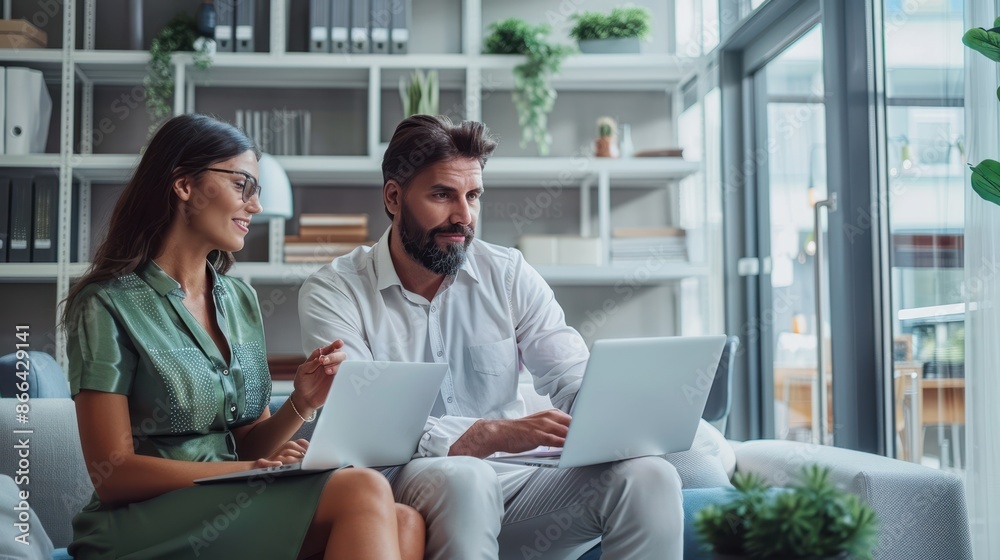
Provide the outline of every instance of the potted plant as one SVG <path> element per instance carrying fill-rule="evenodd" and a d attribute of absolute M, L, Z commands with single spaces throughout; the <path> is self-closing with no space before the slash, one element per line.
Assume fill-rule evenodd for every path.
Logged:
<path fill-rule="evenodd" d="M 150 58 L 147 75 L 144 80 L 146 106 L 151 119 L 149 133 L 150 137 L 163 121 L 173 115 L 173 108 L 171 102 L 174 92 L 174 69 L 172 55 L 176 52 L 193 50 L 195 67 L 204 70 L 211 66 L 211 56 L 214 46 L 214 41 L 201 39 L 194 18 L 183 12 L 173 18 L 152 40 L 150 48 Z"/>
<path fill-rule="evenodd" d="M 417 114 L 437 115 L 439 111 L 439 88 L 437 71 L 431 70 L 425 75 L 421 70 L 414 70 L 410 82 L 406 83 L 405 77 L 400 77 L 399 86 L 399 92 L 403 107 L 404 117 L 408 117 Z"/>
<path fill-rule="evenodd" d="M 490 35 L 484 40 L 484 51 L 488 54 L 510 54 L 527 56 L 526 62 L 514 68 L 514 88 L 512 95 L 522 132 L 520 144 L 523 149 L 532 141 L 537 145 L 540 155 L 544 156 L 548 154 L 551 138 L 547 128 L 547 117 L 554 105 L 557 93 L 551 84 L 551 77 L 558 72 L 564 58 L 574 50 L 570 47 L 551 43 L 548 38 L 551 28 L 544 24 L 535 26 L 516 18 L 510 18 L 490 25 Z"/>
<path fill-rule="evenodd" d="M 610 117 L 606 116 L 598 119 L 597 123 L 598 127 L 598 137 L 594 143 L 594 153 L 596 157 L 600 157 L 615 158 L 619 157 L 619 151 L 617 139 L 617 125 L 615 120 Z"/>
<path fill-rule="evenodd" d="M 989 202 L 1000 205 L 1000 162 L 987 158 L 974 167 L 970 165 L 972 171 L 971 184 L 973 189 L 980 197 Z M 994 27 L 988 30 L 983 28 L 974 28 L 967 31 L 963 37 L 963 43 L 970 48 L 982 54 L 995 62 L 1000 62 L 1000 16 L 994 22 Z M 1000 87 L 996 94 L 1000 99 Z"/>
<path fill-rule="evenodd" d="M 648 38 L 651 26 L 651 14 L 646 7 L 616 7 L 608 14 L 592 11 L 585 12 L 571 16 L 575 23 L 569 34 L 577 40 L 580 51 L 584 53 L 640 53 L 639 40 Z"/>
<path fill-rule="evenodd" d="M 857 497 L 835 487 L 829 480 L 829 470 L 815 465 L 804 469 L 801 483 L 786 490 L 771 490 L 758 475 L 738 473 L 733 479 L 734 499 L 725 505 L 709 505 L 695 515 L 694 527 L 705 549 L 714 553 L 716 560 L 780 558 L 786 560 L 805 559 L 809 560 L 858 558 L 870 560 L 877 538 L 877 522 L 874 512 Z"/>

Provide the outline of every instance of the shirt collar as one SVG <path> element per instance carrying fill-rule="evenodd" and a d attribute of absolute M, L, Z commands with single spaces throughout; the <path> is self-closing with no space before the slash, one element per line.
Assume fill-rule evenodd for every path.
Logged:
<path fill-rule="evenodd" d="M 165 296 L 171 294 L 184 298 L 186 294 L 182 291 L 180 283 L 175 280 L 164 271 L 151 259 L 146 264 L 137 271 L 137 274 L 161 296 Z M 220 293 L 225 291 L 223 284 L 219 281 L 218 274 L 214 267 L 206 260 L 206 266 L 209 272 L 214 292 Z"/>
<path fill-rule="evenodd" d="M 403 286 L 392 261 L 389 247 L 391 226 L 389 226 L 374 247 L 375 268 L 377 281 L 377 290 L 380 291 L 394 285 Z M 474 240 L 467 253 L 467 257 L 460 268 L 459 273 L 465 272 L 473 281 L 480 282 L 478 273 L 471 257 L 472 247 L 476 242 Z"/>

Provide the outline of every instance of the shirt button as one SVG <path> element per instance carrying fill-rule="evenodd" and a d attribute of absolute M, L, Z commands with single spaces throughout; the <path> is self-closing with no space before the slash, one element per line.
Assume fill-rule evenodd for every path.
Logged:
<path fill-rule="evenodd" d="M 222 373 L 224 376 L 228 376 L 229 375 L 229 371 L 228 369 L 224 369 Z"/>
<path fill-rule="evenodd" d="M 447 401 L 448 403 L 452 403 L 454 399 L 452 398 L 454 397 L 448 397 Z"/>
<path fill-rule="evenodd" d="M 432 312 L 436 312 L 436 306 L 431 306 L 430 311 Z"/>
<path fill-rule="evenodd" d="M 237 408 L 235 404 L 234 404 L 230 406 L 230 411 L 234 413 L 236 412 Z"/>
<path fill-rule="evenodd" d="M 439 357 L 443 356 L 443 351 L 438 351 L 436 355 Z"/>

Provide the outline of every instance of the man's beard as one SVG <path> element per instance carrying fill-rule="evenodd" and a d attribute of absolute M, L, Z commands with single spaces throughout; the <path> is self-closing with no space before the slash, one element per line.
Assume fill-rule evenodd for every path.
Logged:
<path fill-rule="evenodd" d="M 405 250 L 409 255 L 423 266 L 435 274 L 450 275 L 455 275 L 465 262 L 468 246 L 472 243 L 474 232 L 473 228 L 459 224 L 435 228 L 425 231 L 416 224 L 411 215 L 404 207 L 400 209 L 401 213 L 400 226 L 400 239 Z M 464 243 L 448 243 L 445 249 L 440 248 L 436 238 L 437 234 L 461 234 L 466 236 Z"/>

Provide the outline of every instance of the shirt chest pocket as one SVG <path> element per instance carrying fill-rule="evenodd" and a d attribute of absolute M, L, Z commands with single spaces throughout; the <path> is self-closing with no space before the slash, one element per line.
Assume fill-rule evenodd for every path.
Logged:
<path fill-rule="evenodd" d="M 473 370 L 482 374 L 497 376 L 508 374 L 516 374 L 516 365 L 517 351 L 513 337 L 497 342 L 471 346 L 468 349 Z"/>

